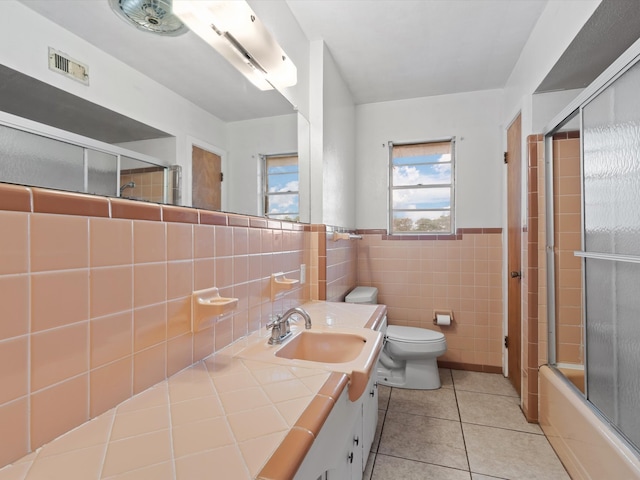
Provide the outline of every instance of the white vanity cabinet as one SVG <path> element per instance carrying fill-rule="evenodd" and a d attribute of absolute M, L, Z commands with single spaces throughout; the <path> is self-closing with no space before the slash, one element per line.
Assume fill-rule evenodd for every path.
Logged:
<path fill-rule="evenodd" d="M 356 402 L 351 402 L 348 397 L 348 388 L 343 391 L 324 424 L 296 475 L 294 480 L 361 480 L 375 434 L 378 417 L 378 394 L 375 376 L 374 372 L 365 391 Z"/>
<path fill-rule="evenodd" d="M 362 446 L 363 447 L 362 470 L 364 471 L 374 439 L 378 421 L 378 415 L 379 397 L 377 381 L 375 371 L 371 378 L 363 396 L 367 395 L 363 400 L 363 423 Z"/>

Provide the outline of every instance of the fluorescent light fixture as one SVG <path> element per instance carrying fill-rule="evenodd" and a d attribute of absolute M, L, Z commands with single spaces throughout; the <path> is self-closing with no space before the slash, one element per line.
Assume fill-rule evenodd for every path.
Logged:
<path fill-rule="evenodd" d="M 294 86 L 297 82 L 297 69 L 293 63 L 267 29 L 244 0 L 211 1 L 197 0 L 173 0 L 173 13 L 196 34 L 214 48 L 243 74 L 252 83 L 261 90 Z"/>

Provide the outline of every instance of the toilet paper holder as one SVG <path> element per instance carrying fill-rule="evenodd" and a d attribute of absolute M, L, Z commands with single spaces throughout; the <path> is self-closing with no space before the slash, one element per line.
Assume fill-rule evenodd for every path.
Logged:
<path fill-rule="evenodd" d="M 453 311 L 451 310 L 434 310 L 433 315 L 433 323 L 434 325 L 445 326 L 452 324 L 454 322 L 454 318 Z M 449 317 L 450 324 L 439 324 L 438 321 L 438 317 L 439 315 Z"/>

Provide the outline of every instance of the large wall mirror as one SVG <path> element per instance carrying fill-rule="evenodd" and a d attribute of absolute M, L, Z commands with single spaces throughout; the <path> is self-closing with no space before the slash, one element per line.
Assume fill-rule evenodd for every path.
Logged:
<path fill-rule="evenodd" d="M 310 206 L 308 198 L 309 123 L 277 90 L 259 91 L 214 50 L 190 32 L 172 38 L 137 30 L 114 15 L 107 0 L 77 0 L 71 1 L 23 0 L 0 5 L 0 14 L 11 16 L 19 27 L 34 37 L 33 43 L 52 44 L 70 32 L 101 52 L 81 59 L 89 64 L 90 84 L 80 87 L 72 80 L 49 82 L 36 79 L 28 59 L 23 66 L 0 53 L 0 181 L 40 186 L 162 203 L 171 203 L 252 215 L 265 215 L 297 221 L 310 221 Z M 101 69 L 101 53 L 122 62 L 192 103 L 197 118 L 199 108 L 218 118 L 204 129 L 194 118 L 174 118 L 165 98 L 156 98 L 157 92 L 136 84 L 130 109 L 124 99 L 109 98 L 119 90 L 97 85 L 110 80 Z M 299 160 L 298 179 L 284 187 L 296 192 L 297 198 L 293 216 L 281 216 L 277 210 L 269 210 L 264 189 L 266 174 L 264 158 L 278 155 L 295 155 Z M 94 83 L 102 89 L 99 101 L 90 101 Z M 201 190 L 216 191 L 217 199 L 201 199 Z M 33 22 L 46 22 L 47 29 L 34 28 Z M 122 72 L 107 73 L 117 83 Z M 46 170 L 57 159 L 61 166 Z M 46 72 L 39 77 L 45 79 L 55 73 Z M 144 109 L 135 106 L 136 101 L 146 105 Z"/>

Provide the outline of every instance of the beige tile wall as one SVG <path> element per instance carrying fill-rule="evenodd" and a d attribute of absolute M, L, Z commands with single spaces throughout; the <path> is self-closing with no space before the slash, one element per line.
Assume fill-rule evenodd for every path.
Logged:
<path fill-rule="evenodd" d="M 136 184 L 134 188 L 127 188 L 121 193 L 121 197 L 140 199 L 153 202 L 163 202 L 164 198 L 164 169 L 145 168 L 141 169 L 123 171 L 120 176 L 120 183 L 119 187 L 127 184 L 132 181 Z"/>
<path fill-rule="evenodd" d="M 305 232 L 277 222 L 254 221 L 263 228 L 252 228 L 247 217 L 229 218 L 229 226 L 52 214 L 29 211 L 33 203 L 28 189 L 0 188 L 0 335 L 0 467 L 10 462 L 241 337 L 262 327 L 272 313 L 279 313 L 306 300 L 304 288 L 298 287 L 272 303 L 270 296 L 270 274 L 281 271 L 296 279 L 300 263 L 310 262 L 305 256 Z M 192 335 L 190 327 L 191 291 L 216 286 L 223 296 L 239 297 L 238 309 L 219 319 L 215 326 Z M 163 213 L 168 218 L 191 218 L 196 210 L 174 208 Z M 62 200 L 84 201 L 102 204 L 99 199 L 64 193 Z M 132 218 L 141 212 L 132 209 Z M 223 214 L 216 220 L 228 221 Z M 49 203 L 47 209 L 60 207 Z"/>
<path fill-rule="evenodd" d="M 556 310 L 557 362 L 562 363 L 584 364 L 582 313 L 582 280 L 581 259 L 574 256 L 574 251 L 581 250 L 581 195 L 580 172 L 580 140 L 577 136 L 578 132 L 571 132 L 573 138 L 569 138 L 567 133 L 556 135 L 553 141 L 554 163 L 554 239 L 555 247 L 554 252 L 556 269 L 555 274 Z"/>
<path fill-rule="evenodd" d="M 382 234 L 363 234 L 363 240 L 357 242 L 357 284 L 377 287 L 379 291 L 378 303 L 387 305 L 390 324 L 420 327 L 441 331 L 446 335 L 448 350 L 439 360 L 477 366 L 479 370 L 486 366 L 493 367 L 497 371 L 502 365 L 503 310 L 502 287 L 502 237 L 500 229 L 490 229 L 491 233 L 484 233 L 484 229 L 473 229 L 473 233 L 465 233 L 442 240 L 394 240 Z M 455 320 L 452 326 L 441 328 L 433 325 L 434 310 L 453 310 Z"/>

